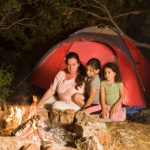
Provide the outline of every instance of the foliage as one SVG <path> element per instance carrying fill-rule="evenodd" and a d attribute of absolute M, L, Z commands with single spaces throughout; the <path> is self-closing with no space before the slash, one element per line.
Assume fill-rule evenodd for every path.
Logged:
<path fill-rule="evenodd" d="M 11 66 L 10 66 L 6 68 L 4 68 L 3 64 L 0 68 L 0 105 L 4 103 L 9 95 L 10 94 L 9 89 L 9 87 L 13 79 L 13 71 Z"/>
<path fill-rule="evenodd" d="M 142 27 L 145 25 L 148 27 L 150 22 L 148 18 L 150 17 L 149 13 L 146 13 L 146 15 L 142 15 L 143 14 L 138 12 L 148 10 L 148 1 L 140 0 L 89 0 L 28 0 L 24 1 L 20 0 L 1 0 L 0 3 L 0 64 L 4 63 L 6 67 L 10 65 L 15 66 L 14 71 L 16 71 L 20 65 L 24 63 L 25 56 L 36 55 L 36 49 L 42 45 L 51 41 L 51 45 L 52 47 L 56 40 L 58 41 L 60 36 L 64 38 L 64 36 L 69 34 L 78 29 L 94 25 L 109 25 L 113 26 L 118 25 L 122 30 L 135 36 L 133 32 L 133 28 L 138 30 L 143 34 L 143 36 L 149 37 L 150 29 L 148 28 L 146 29 Z M 8 71 L 8 75 L 9 79 L 13 76 Z M 29 60 L 25 62 L 30 64 L 33 61 L 28 59 Z M 141 15 L 143 21 L 139 22 L 139 16 L 141 20 Z M 3 77 L 3 81 L 6 81 L 4 78 Z M 7 86 L 10 85 L 6 82 Z M 7 80 L 10 82 L 11 84 L 11 80 Z"/>

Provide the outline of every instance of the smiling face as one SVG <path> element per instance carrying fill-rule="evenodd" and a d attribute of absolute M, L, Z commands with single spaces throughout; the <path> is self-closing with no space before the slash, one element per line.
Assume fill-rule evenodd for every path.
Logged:
<path fill-rule="evenodd" d="M 98 75 L 99 69 L 94 69 L 90 66 L 88 65 L 86 68 L 86 72 L 88 77 L 91 78 L 93 78 L 97 73 Z"/>
<path fill-rule="evenodd" d="M 67 71 L 72 74 L 76 74 L 78 70 L 79 64 L 77 60 L 78 59 L 73 58 L 69 58 L 71 59 L 68 59 L 66 63 Z"/>
<path fill-rule="evenodd" d="M 110 82 L 114 82 L 115 80 L 116 73 L 110 68 L 108 68 L 106 67 L 104 71 L 104 76 L 106 80 Z"/>

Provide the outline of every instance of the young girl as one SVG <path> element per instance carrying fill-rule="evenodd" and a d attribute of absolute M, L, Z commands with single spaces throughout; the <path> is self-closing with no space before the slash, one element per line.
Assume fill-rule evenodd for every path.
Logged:
<path fill-rule="evenodd" d="M 96 58 L 91 58 L 87 63 L 86 68 L 86 72 L 87 76 L 85 82 L 85 95 L 81 94 L 74 94 L 73 97 L 73 101 L 78 105 L 86 112 L 92 113 L 88 111 L 88 107 L 92 105 L 98 105 L 99 107 L 98 109 L 100 109 L 99 90 L 100 90 L 100 79 L 99 74 L 101 69 L 101 65 L 100 61 Z"/>
<path fill-rule="evenodd" d="M 102 113 L 101 113 L 103 118 L 108 119 L 108 118 L 112 120 L 113 121 L 124 121 L 126 117 L 125 108 L 124 110 L 121 106 L 125 96 L 124 87 L 124 86 L 121 80 L 120 72 L 118 66 L 114 63 L 106 63 L 103 68 L 103 76 L 104 80 L 101 82 L 101 86 L 100 91 L 101 99 Z"/>

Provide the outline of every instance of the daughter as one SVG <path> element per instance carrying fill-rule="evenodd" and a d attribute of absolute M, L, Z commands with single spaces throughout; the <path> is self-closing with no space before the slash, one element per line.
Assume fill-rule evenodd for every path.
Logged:
<path fill-rule="evenodd" d="M 108 118 L 112 120 L 113 121 L 124 121 L 126 117 L 126 115 L 125 108 L 124 110 L 121 106 L 123 101 L 125 97 L 124 86 L 121 80 L 121 77 L 120 72 L 118 66 L 114 63 L 106 63 L 103 68 L 103 77 L 105 79 L 101 82 L 101 86 L 100 91 L 101 99 L 102 113 L 101 113 L 103 118 L 108 119 Z"/>
<path fill-rule="evenodd" d="M 91 58 L 87 63 L 86 67 L 86 71 L 87 77 L 85 81 L 85 95 L 81 94 L 74 94 L 73 97 L 72 96 L 74 102 L 81 107 L 81 109 L 85 111 L 86 112 L 88 112 L 88 108 L 86 108 L 92 105 L 98 105 L 99 108 L 98 108 L 100 111 L 99 89 L 100 91 L 100 79 L 99 74 L 101 69 L 101 65 L 100 61 L 96 58 Z M 95 109 L 94 111 L 96 111 Z M 90 111 L 89 113 L 91 113 Z"/>

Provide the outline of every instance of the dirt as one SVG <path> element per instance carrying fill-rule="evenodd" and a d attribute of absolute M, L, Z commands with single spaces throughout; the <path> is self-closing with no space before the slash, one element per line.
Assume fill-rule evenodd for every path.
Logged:
<path fill-rule="evenodd" d="M 146 124 L 134 122 L 128 121 L 127 120 L 123 122 L 113 122 L 107 123 L 108 130 L 110 131 L 111 137 L 111 142 L 108 144 L 110 145 L 105 146 L 105 150 L 140 150 L 149 150 L 150 148 L 150 124 Z"/>

